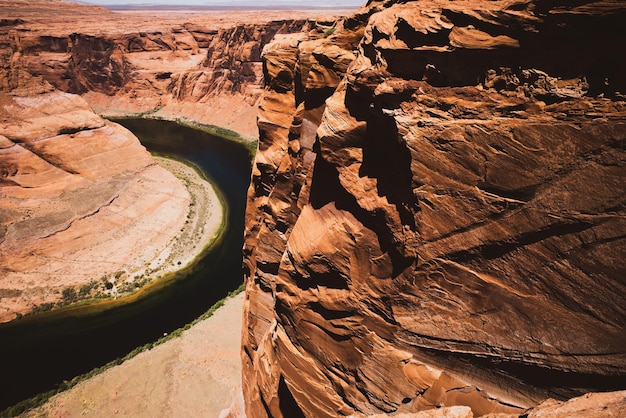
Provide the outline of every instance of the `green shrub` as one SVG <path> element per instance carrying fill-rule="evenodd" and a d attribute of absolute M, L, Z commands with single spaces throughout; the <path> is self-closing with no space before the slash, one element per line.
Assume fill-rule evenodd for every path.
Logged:
<path fill-rule="evenodd" d="M 64 303 L 68 304 L 76 301 L 77 299 L 77 293 L 75 289 L 73 288 L 64 288 L 62 292 L 62 297 L 63 303 Z"/>
<path fill-rule="evenodd" d="M 81 286 L 78 293 L 80 297 L 83 297 L 89 295 L 93 289 L 97 286 L 97 284 L 94 280 L 89 283 Z"/>

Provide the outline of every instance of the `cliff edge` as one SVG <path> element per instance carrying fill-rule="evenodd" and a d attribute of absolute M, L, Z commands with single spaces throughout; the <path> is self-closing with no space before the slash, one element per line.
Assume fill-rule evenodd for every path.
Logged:
<path fill-rule="evenodd" d="M 626 368 L 625 196 L 626 188 L 626 59 L 622 53 L 626 7 L 619 1 L 370 1 L 354 15 L 330 27 L 278 38 L 264 49 L 265 90 L 258 118 L 260 141 L 249 194 L 245 248 L 246 295 L 243 333 L 244 391 L 249 416 L 325 417 L 410 413 L 447 406 L 469 405 L 474 416 L 499 413 L 517 416 L 548 398 L 564 400 L 589 392 L 625 389 Z"/>

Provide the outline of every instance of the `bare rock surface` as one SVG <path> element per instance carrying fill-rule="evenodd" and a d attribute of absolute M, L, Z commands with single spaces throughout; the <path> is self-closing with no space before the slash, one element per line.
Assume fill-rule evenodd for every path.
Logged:
<path fill-rule="evenodd" d="M 616 418 L 626 415 L 626 391 L 621 392 L 599 393 L 588 394 L 563 402 L 557 401 L 553 399 L 546 400 L 536 407 L 527 412 L 529 418 L 546 418 L 569 417 L 602 418 Z"/>
<path fill-rule="evenodd" d="M 315 26 L 316 21 L 327 22 L 349 12 L 337 9 L 308 11 L 205 11 L 145 9 L 137 11 L 113 12 L 103 8 L 56 0 L 15 1 L 0 0 L 0 40 L 0 74 L 7 75 L 0 78 L 4 84 L 16 84 L 21 72 L 41 76 L 59 90 L 82 95 L 98 113 L 113 116 L 139 114 L 170 119 L 181 119 L 233 129 L 246 138 L 257 138 L 256 109 L 262 89 L 262 66 L 259 53 L 275 34 L 297 32 Z"/>
<path fill-rule="evenodd" d="M 626 371 L 625 195 L 626 59 L 617 52 L 626 36 L 622 23 L 626 13 L 623 2 L 560 1 L 373 1 L 331 28 L 278 38 L 264 49 L 266 89 L 259 107 L 260 142 L 249 197 L 244 255 L 247 284 L 244 335 L 244 396 L 250 417 L 326 417 L 413 413 L 438 407 L 469 406 L 473 415 L 519 414 L 550 397 L 562 401 L 590 391 L 624 390 Z"/>

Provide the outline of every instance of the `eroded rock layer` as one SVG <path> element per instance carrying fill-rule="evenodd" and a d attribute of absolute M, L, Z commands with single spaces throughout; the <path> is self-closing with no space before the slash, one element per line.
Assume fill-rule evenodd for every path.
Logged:
<path fill-rule="evenodd" d="M 33 81 L 10 92 L 0 92 L 0 322 L 5 322 L 32 311 L 75 301 L 77 297 L 94 296 L 95 289 L 108 285 L 108 292 L 116 292 L 112 282 L 133 279 L 129 276 L 160 256 L 179 232 L 187 219 L 190 196 L 182 182 L 158 165 L 134 135 L 120 126 L 99 118 L 80 96 L 60 92 Z"/>
<path fill-rule="evenodd" d="M 356 14 L 327 29 L 279 38 L 264 49 L 266 89 L 259 111 L 260 145 L 249 195 L 245 251 L 247 290 L 244 336 L 244 389 L 249 416 L 367 416 L 466 404 L 475 416 L 493 413 L 517 414 L 549 397 L 565 399 L 590 391 L 624 389 L 626 371 L 626 264 L 626 152 L 626 60 L 622 52 L 626 7 L 618 1 L 430 1 L 371 1 Z"/>
<path fill-rule="evenodd" d="M 188 12 L 167 13 L 149 9 L 141 13 L 115 13 L 102 8 L 55 0 L 37 0 L 29 2 L 17 0 L 0 0 L 0 15 L 8 15 L 0 23 L 0 81 L 5 87 L 16 84 L 20 72 L 42 77 L 59 90 L 82 95 L 97 112 L 108 115 L 138 114 L 212 124 L 233 129 L 245 137 L 256 137 L 256 106 L 262 90 L 262 66 L 259 51 L 277 34 L 308 30 L 315 25 L 315 19 L 332 20 L 337 10 L 324 13 L 308 11 L 291 12 L 286 17 L 284 12 Z"/>

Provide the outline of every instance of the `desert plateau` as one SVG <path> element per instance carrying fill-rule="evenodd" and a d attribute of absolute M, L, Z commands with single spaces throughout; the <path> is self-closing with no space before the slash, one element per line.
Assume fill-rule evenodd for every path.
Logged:
<path fill-rule="evenodd" d="M 626 417 L 626 54 L 626 3 L 619 0 L 369 0 L 352 6 L 273 1 L 235 6 L 120 2 L 111 8 L 61 0 L 0 0 L 0 371 L 0 417 L 90 417 L 361 418 L 497 418 Z"/>

